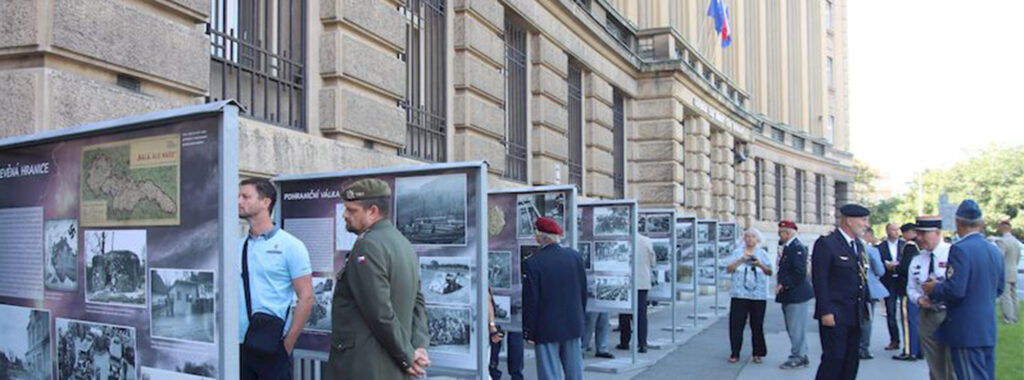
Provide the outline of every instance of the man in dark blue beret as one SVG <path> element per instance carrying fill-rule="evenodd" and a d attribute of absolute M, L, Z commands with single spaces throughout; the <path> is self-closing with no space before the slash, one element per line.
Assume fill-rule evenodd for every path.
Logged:
<path fill-rule="evenodd" d="M 994 301 L 1004 292 L 1005 274 L 1000 251 L 981 235 L 984 225 L 980 208 L 975 201 L 968 199 L 961 203 L 956 214 L 956 226 L 959 239 L 950 249 L 945 281 L 937 283 L 933 281 L 924 284 L 923 288 L 930 298 L 943 302 L 947 305 L 947 317 L 935 334 L 936 338 L 951 349 L 951 357 L 957 379 L 995 379 L 995 361 L 994 350 L 997 340 L 997 331 Z"/>
<path fill-rule="evenodd" d="M 816 379 L 856 379 L 859 366 L 859 344 L 862 319 L 868 317 L 867 261 L 864 247 L 859 238 L 868 227 L 869 209 L 855 204 L 849 204 L 840 208 L 840 219 L 838 228 L 828 235 L 820 238 L 815 242 L 811 260 L 812 270 L 812 280 L 816 302 L 814 317 L 818 320 L 822 350 L 822 357 Z"/>

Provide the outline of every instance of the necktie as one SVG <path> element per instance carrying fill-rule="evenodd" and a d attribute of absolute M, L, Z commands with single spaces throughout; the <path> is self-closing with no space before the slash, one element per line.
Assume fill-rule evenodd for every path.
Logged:
<path fill-rule="evenodd" d="M 932 253 L 930 253 L 930 259 L 929 263 L 928 274 L 929 278 L 933 275 L 934 271 L 934 267 L 935 255 L 932 251 Z"/>

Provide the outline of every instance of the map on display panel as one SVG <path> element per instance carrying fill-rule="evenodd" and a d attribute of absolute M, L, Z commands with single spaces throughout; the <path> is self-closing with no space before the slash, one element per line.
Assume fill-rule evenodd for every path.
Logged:
<path fill-rule="evenodd" d="M 88 146 L 82 149 L 80 222 L 83 227 L 109 226 L 178 225 L 180 221 L 180 134 L 171 134 Z"/>

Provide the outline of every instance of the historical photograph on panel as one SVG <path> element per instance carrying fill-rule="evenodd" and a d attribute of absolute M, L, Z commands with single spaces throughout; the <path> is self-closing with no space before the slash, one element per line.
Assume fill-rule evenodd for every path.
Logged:
<path fill-rule="evenodd" d="M 701 284 L 715 284 L 715 257 L 718 248 L 716 244 L 703 244 L 698 246 L 698 279 Z"/>
<path fill-rule="evenodd" d="M 89 146 L 82 149 L 80 196 L 80 223 L 83 227 L 179 225 L 180 219 L 180 135 L 172 134 Z"/>
<path fill-rule="evenodd" d="M 709 224 L 703 223 L 697 223 L 697 243 L 707 243 L 709 240 Z"/>
<path fill-rule="evenodd" d="M 669 264 L 670 261 L 671 243 L 670 239 L 652 239 L 651 241 L 653 249 L 655 253 L 656 259 L 656 264 Z"/>
<path fill-rule="evenodd" d="M 470 257 L 435 257 L 420 257 L 420 266 L 421 288 L 427 303 L 459 304 L 470 305 L 472 290 L 470 275 Z"/>
<path fill-rule="evenodd" d="M 86 288 L 85 295 L 86 302 L 117 304 L 138 307 L 146 307 L 146 263 L 147 257 L 146 230 L 86 230 L 84 248 L 86 252 L 85 275 Z"/>
<path fill-rule="evenodd" d="M 216 334 L 215 325 L 215 288 L 214 272 L 210 271 L 171 269 L 150 269 L 151 295 L 151 336 L 157 338 L 208 343 L 214 343 Z"/>
<path fill-rule="evenodd" d="M 500 322 L 511 323 L 511 297 L 505 296 L 496 295 L 493 296 L 494 306 L 494 317 L 496 322 Z"/>
<path fill-rule="evenodd" d="M 141 369 L 141 379 L 144 380 L 211 380 L 214 378 L 200 376 L 184 373 L 143 366 Z"/>
<path fill-rule="evenodd" d="M 430 336 L 430 344 L 431 350 L 464 354 L 469 354 L 471 346 L 471 311 L 469 307 L 449 307 L 428 305 L 427 309 L 428 317 L 428 328 Z"/>
<path fill-rule="evenodd" d="M 593 236 L 628 236 L 630 232 L 631 215 L 629 206 L 603 206 L 599 207 L 593 207 Z"/>
<path fill-rule="evenodd" d="M 684 284 L 692 284 L 693 280 L 693 262 L 695 251 L 695 244 L 694 237 L 695 227 L 692 221 L 676 222 L 676 247 L 677 257 L 676 282 Z"/>
<path fill-rule="evenodd" d="M 510 251 L 490 251 L 488 254 L 488 277 L 491 288 L 498 289 L 509 289 L 512 285 L 512 266 L 511 268 L 512 257 Z"/>
<path fill-rule="evenodd" d="M 312 281 L 314 293 L 314 303 L 309 317 L 305 325 L 305 330 L 324 332 L 332 332 L 331 317 L 331 312 L 333 292 L 335 283 L 334 278 L 328 277 L 313 277 Z M 293 302 L 292 310 L 293 314 L 295 305 Z"/>
<path fill-rule="evenodd" d="M 736 223 L 721 223 L 718 230 L 719 234 L 718 237 L 720 242 L 734 242 L 736 239 Z"/>
<path fill-rule="evenodd" d="M 648 213 L 638 216 L 638 228 L 640 232 L 647 234 L 666 234 L 671 231 L 672 217 L 672 213 Z"/>
<path fill-rule="evenodd" d="M 593 270 L 592 261 L 592 248 L 593 246 L 591 242 L 579 242 L 578 245 L 580 254 L 583 260 L 585 269 L 588 270 Z"/>
<path fill-rule="evenodd" d="M 517 196 L 517 238 L 532 238 L 535 231 L 535 223 L 538 218 L 543 217 L 552 218 L 561 225 L 565 227 L 565 209 L 566 205 L 564 193 L 547 193 L 543 194 L 527 194 Z"/>
<path fill-rule="evenodd" d="M 57 318 L 56 324 L 58 372 L 58 379 L 136 380 L 137 357 L 135 328 Z"/>
<path fill-rule="evenodd" d="M 50 317 L 49 311 L 0 304 L 0 329 L 3 333 L 4 338 L 0 340 L 0 378 L 4 379 L 33 380 L 52 379 Z"/>
<path fill-rule="evenodd" d="M 74 291 L 78 289 L 79 264 L 78 225 L 77 220 L 69 219 L 53 220 L 45 221 L 44 228 L 45 232 L 44 241 L 45 246 L 44 257 L 45 265 L 44 284 L 46 290 L 69 291 Z"/>
<path fill-rule="evenodd" d="M 629 296 L 632 289 L 627 277 L 623 276 L 596 276 L 595 280 L 596 288 L 596 299 L 600 301 L 623 302 L 629 302 Z"/>
<path fill-rule="evenodd" d="M 630 271 L 630 246 L 628 242 L 624 241 L 598 241 L 594 243 L 594 269 L 598 271 Z"/>
<path fill-rule="evenodd" d="M 347 251 L 351 250 L 358 236 L 347 229 L 347 223 L 344 218 L 345 207 L 343 202 L 335 205 L 335 251 Z"/>
<path fill-rule="evenodd" d="M 466 245 L 467 204 L 467 177 L 465 173 L 451 174 L 409 177 L 400 177 L 395 179 L 395 200 L 396 226 L 413 245 Z"/>
<path fill-rule="evenodd" d="M 505 215 L 503 209 L 497 206 L 492 206 L 488 208 L 488 232 L 490 237 L 494 237 L 499 236 L 505 227 Z"/>

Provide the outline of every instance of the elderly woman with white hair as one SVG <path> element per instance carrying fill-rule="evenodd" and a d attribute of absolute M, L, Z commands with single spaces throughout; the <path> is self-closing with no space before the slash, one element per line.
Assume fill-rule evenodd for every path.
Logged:
<path fill-rule="evenodd" d="M 731 299 L 729 321 L 731 352 L 728 360 L 731 364 L 738 362 L 743 340 L 743 331 L 749 317 L 753 343 L 752 362 L 761 363 L 767 352 L 763 328 L 768 292 L 768 285 L 772 270 L 771 262 L 765 250 L 758 246 L 762 240 L 761 233 L 753 228 L 749 228 L 743 235 L 743 245 L 735 250 L 726 268 L 727 272 L 732 274 Z"/>

